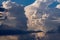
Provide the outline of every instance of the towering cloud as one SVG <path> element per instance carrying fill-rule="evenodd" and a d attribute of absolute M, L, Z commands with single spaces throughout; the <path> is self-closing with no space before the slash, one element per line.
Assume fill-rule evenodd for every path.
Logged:
<path fill-rule="evenodd" d="M 40 30 L 44 32 L 51 31 L 51 30 L 56 31 L 57 30 L 60 23 L 60 10 L 59 12 L 60 9 L 56 8 L 57 5 L 59 5 L 55 3 L 60 3 L 58 1 L 54 0 L 36 0 L 34 3 L 25 7 L 25 12 L 26 16 L 28 19 L 27 26 L 28 24 L 28 30 L 33 30 L 37 31 Z M 54 5 L 52 4 L 55 4 L 55 7 L 53 7 Z M 51 8 L 51 6 L 52 6 L 52 7 Z"/>

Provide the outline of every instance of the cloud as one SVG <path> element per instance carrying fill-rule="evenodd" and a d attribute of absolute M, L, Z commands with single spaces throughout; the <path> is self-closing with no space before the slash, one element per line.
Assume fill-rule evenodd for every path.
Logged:
<path fill-rule="evenodd" d="M 47 32 L 52 30 L 55 31 L 57 30 L 60 23 L 60 10 L 59 12 L 60 9 L 55 8 L 57 7 L 53 8 L 50 8 L 49 5 L 50 5 L 54 2 L 56 2 L 56 0 L 49 0 L 51 1 L 47 0 L 45 2 L 41 0 L 40 2 L 40 0 L 36 0 L 34 3 L 25 7 L 25 12 L 27 19 L 28 17 L 27 27 L 28 25 L 28 30 L 33 30 L 37 31 L 40 30 L 44 32 Z"/>
<path fill-rule="evenodd" d="M 60 4 L 55 7 L 59 9 L 60 9 Z"/>
<path fill-rule="evenodd" d="M 27 19 L 25 16 L 24 11 L 24 6 L 18 4 L 14 2 L 9 1 L 5 1 L 1 4 L 4 5 L 2 7 L 6 9 L 7 9 L 7 13 L 6 11 L 5 13 L 7 17 L 7 18 L 3 23 L 4 25 L 8 25 L 7 29 L 8 28 L 12 28 L 20 30 L 25 30 L 27 27 L 26 23 Z"/>

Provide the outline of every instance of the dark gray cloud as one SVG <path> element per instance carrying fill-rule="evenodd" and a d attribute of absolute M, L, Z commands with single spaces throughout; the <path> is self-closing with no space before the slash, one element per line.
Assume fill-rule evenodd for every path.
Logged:
<path fill-rule="evenodd" d="M 4 5 L 2 7 L 6 9 L 7 9 L 7 13 L 6 11 L 5 13 L 7 17 L 7 18 L 4 22 L 3 24 L 9 26 L 5 28 L 9 29 L 9 28 L 21 30 L 26 30 L 27 28 L 27 24 L 26 26 L 27 22 L 27 19 L 24 13 L 24 6 L 18 4 L 14 2 L 9 1 L 5 1 L 1 4 Z M 4 27 L 3 26 L 3 28 L 4 28 Z"/>

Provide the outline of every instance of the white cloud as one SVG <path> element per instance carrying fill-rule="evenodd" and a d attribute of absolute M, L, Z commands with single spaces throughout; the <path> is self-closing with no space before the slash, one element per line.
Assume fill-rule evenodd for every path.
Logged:
<path fill-rule="evenodd" d="M 56 8 L 60 9 L 60 5 L 59 3 L 56 7 Z"/>
<path fill-rule="evenodd" d="M 8 9 L 14 7 L 20 6 L 20 5 L 14 2 L 8 1 L 4 1 L 2 4 L 4 8 Z"/>
<path fill-rule="evenodd" d="M 56 31 L 57 30 L 60 23 L 59 19 L 60 21 L 60 13 L 59 9 L 53 8 L 49 8 L 47 7 L 55 1 L 56 0 L 49 0 L 51 1 L 47 0 L 46 1 L 46 2 L 41 1 L 41 2 L 38 0 L 36 0 L 34 3 L 25 7 L 25 13 L 28 19 L 27 26 L 28 24 L 28 30 L 36 30 L 36 31 L 40 30 L 45 32 L 53 30 Z"/>

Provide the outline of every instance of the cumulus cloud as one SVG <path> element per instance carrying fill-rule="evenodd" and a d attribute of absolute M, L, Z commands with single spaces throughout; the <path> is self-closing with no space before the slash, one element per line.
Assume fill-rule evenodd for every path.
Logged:
<path fill-rule="evenodd" d="M 52 30 L 56 31 L 57 30 L 60 23 L 60 10 L 59 12 L 60 9 L 54 8 L 50 8 L 49 5 L 50 5 L 54 2 L 56 2 L 56 0 L 44 0 L 46 1 L 40 0 L 36 0 L 34 3 L 25 7 L 25 12 L 27 19 L 28 17 L 27 27 L 28 25 L 28 30 L 33 30 L 37 31 L 40 30 L 44 32 L 51 31 Z"/>
<path fill-rule="evenodd" d="M 22 6 L 14 2 L 9 1 L 5 1 L 1 4 L 4 5 L 2 7 L 8 10 L 7 11 L 7 12 L 4 13 L 7 15 L 7 19 L 5 20 L 3 24 L 6 25 L 7 25 L 9 26 L 5 28 L 12 28 L 20 30 L 25 30 L 27 26 L 26 25 L 27 18 L 25 17 L 24 10 L 24 6 Z"/>

